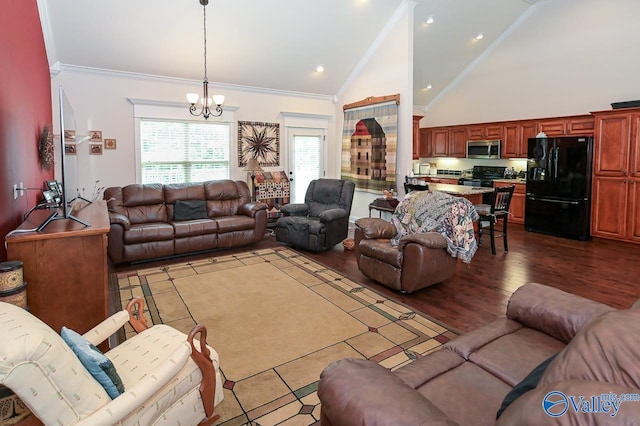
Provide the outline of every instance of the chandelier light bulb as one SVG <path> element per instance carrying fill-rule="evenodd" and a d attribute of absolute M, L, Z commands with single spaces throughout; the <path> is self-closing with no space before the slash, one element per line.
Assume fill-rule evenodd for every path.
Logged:
<path fill-rule="evenodd" d="M 193 105 L 197 103 L 200 97 L 197 93 L 189 93 L 186 95 L 189 103 L 189 104 Z"/>
<path fill-rule="evenodd" d="M 213 101 L 217 106 L 221 106 L 223 103 L 224 105 L 225 97 L 224 95 L 214 95 L 213 97 Z"/>

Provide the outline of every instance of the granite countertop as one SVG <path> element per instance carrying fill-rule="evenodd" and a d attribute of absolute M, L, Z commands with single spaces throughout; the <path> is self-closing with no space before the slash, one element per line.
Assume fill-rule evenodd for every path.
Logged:
<path fill-rule="evenodd" d="M 490 193 L 494 192 L 494 189 L 489 187 L 478 187 L 463 185 L 444 184 L 438 183 L 428 183 L 429 190 L 434 190 L 444 192 L 453 195 L 468 195 L 477 194 Z"/>
<path fill-rule="evenodd" d="M 496 182 L 505 183 L 526 184 L 526 179 L 524 178 L 517 178 L 515 179 L 495 179 L 492 181 Z"/>

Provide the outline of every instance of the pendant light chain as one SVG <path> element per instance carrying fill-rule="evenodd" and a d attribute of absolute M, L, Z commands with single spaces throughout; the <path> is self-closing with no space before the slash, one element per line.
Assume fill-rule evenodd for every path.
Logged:
<path fill-rule="evenodd" d="M 221 116 L 223 112 L 222 107 L 224 100 L 224 95 L 214 95 L 213 97 L 209 97 L 207 57 L 207 30 L 206 7 L 210 0 L 199 0 L 201 5 L 203 6 L 203 29 L 204 51 L 204 67 L 203 94 L 201 98 L 195 93 L 187 93 L 187 99 L 189 103 L 189 111 L 192 116 L 202 116 L 205 120 L 212 116 L 217 117 Z M 202 105 L 200 109 L 196 106 L 199 98 Z"/>
<path fill-rule="evenodd" d="M 204 24 L 203 28 L 204 38 L 204 69 L 205 73 L 204 78 L 207 82 L 208 81 L 207 72 L 207 35 L 206 14 L 206 5 L 203 6 L 204 14 Z"/>

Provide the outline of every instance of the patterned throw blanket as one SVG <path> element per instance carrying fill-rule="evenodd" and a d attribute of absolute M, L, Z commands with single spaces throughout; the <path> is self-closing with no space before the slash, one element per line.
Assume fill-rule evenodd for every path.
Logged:
<path fill-rule="evenodd" d="M 402 199 L 392 216 L 391 221 L 395 226 L 398 233 L 391 241 L 392 246 L 397 246 L 402 237 L 410 233 L 438 232 L 447 239 L 447 251 L 454 257 L 460 258 L 465 263 L 470 263 L 477 249 L 477 244 L 474 233 L 473 222 L 479 219 L 478 214 L 470 201 L 461 197 L 457 197 L 437 191 L 412 191 Z"/>

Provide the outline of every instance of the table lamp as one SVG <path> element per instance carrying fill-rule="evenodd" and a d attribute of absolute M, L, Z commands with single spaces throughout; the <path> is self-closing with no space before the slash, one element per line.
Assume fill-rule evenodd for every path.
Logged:
<path fill-rule="evenodd" d="M 255 171 L 263 171 L 256 158 L 249 159 L 245 168 L 244 171 L 248 172 L 248 176 L 250 180 L 249 187 L 251 193 L 251 197 L 252 201 L 256 201 L 256 197 L 254 185 Z"/>

